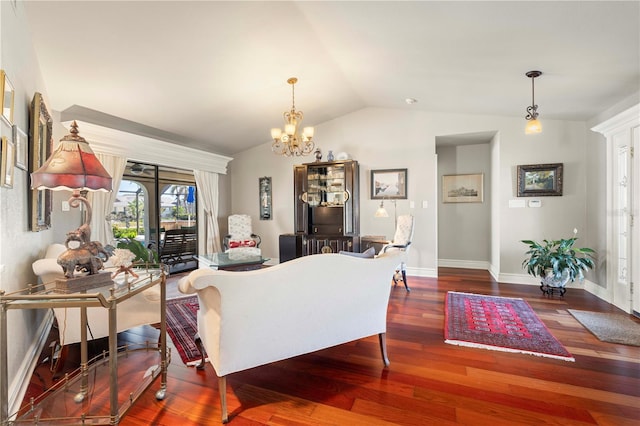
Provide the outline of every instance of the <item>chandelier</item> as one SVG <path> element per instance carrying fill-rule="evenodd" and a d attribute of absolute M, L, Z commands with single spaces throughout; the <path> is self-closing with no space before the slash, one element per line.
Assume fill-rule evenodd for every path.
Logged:
<path fill-rule="evenodd" d="M 288 156 L 301 156 L 310 154 L 314 148 L 314 144 L 312 140 L 314 133 L 314 127 L 306 127 L 302 129 L 302 134 L 299 134 L 299 126 L 303 119 L 303 111 L 295 111 L 295 83 L 297 83 L 297 78 L 291 77 L 286 82 L 292 86 L 292 106 L 290 111 L 285 111 L 283 115 L 285 123 L 284 130 L 277 128 L 271 128 L 271 136 L 273 140 L 272 146 L 272 150 L 275 154 Z"/>
<path fill-rule="evenodd" d="M 543 73 L 540 71 L 528 71 L 525 75 L 531 79 L 532 87 L 532 105 L 527 107 L 527 114 L 525 118 L 527 121 L 525 128 L 525 134 L 532 134 L 539 133 L 543 130 L 540 122 L 538 119 L 538 115 L 539 115 L 537 111 L 538 105 L 535 104 L 535 95 L 534 82 L 535 78 L 539 77 Z"/>

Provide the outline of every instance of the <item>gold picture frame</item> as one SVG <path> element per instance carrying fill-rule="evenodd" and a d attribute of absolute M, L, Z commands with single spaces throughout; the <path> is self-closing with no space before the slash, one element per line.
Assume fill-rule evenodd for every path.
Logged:
<path fill-rule="evenodd" d="M 0 70 L 0 103 L 2 106 L 2 116 L 8 120 L 12 125 L 13 123 L 14 107 L 15 89 L 14 87 L 8 78 L 4 70 Z"/>
<path fill-rule="evenodd" d="M 29 175 L 41 167 L 52 152 L 53 145 L 52 134 L 52 128 L 53 122 L 48 110 L 40 93 L 35 93 L 30 108 L 29 149 Z M 30 189 L 31 195 L 29 198 L 29 217 L 30 229 L 35 232 L 49 229 L 51 225 L 52 195 L 49 189 L 42 190 Z"/>
<path fill-rule="evenodd" d="M 476 174 L 442 175 L 442 197 L 443 203 L 482 203 L 484 200 L 484 192 L 483 188 L 484 184 L 484 176 L 481 172 Z"/>
<path fill-rule="evenodd" d="M 0 185 L 9 188 L 13 188 L 15 159 L 15 143 L 4 136 L 2 136 L 1 141 L 2 159 L 0 169 Z"/>
<path fill-rule="evenodd" d="M 523 197 L 554 196 L 562 196 L 563 192 L 563 163 L 551 163 L 553 164 L 521 165 L 517 165 L 517 197 Z"/>

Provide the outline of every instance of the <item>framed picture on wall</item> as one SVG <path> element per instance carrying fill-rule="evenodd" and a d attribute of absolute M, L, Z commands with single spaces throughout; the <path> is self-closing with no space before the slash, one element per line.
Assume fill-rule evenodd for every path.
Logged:
<path fill-rule="evenodd" d="M 445 175 L 442 178 L 442 195 L 443 203 L 483 203 L 483 174 L 477 174 Z"/>
<path fill-rule="evenodd" d="M 563 163 L 552 163 L 554 164 L 520 165 L 517 166 L 517 197 L 538 196 L 562 196 L 563 172 Z"/>
<path fill-rule="evenodd" d="M 53 145 L 52 132 L 52 126 L 53 122 L 40 92 L 35 94 L 31 104 L 30 115 L 29 142 L 29 168 L 28 172 L 32 173 L 41 167 L 52 152 Z M 29 189 L 31 196 L 29 202 L 29 217 L 30 227 L 32 231 L 37 232 L 51 228 L 52 195 L 51 190 L 47 189 L 40 190 L 34 189 Z"/>
<path fill-rule="evenodd" d="M 259 180 L 259 199 L 260 209 L 259 207 L 260 214 L 259 216 L 260 220 L 272 220 L 272 192 L 271 177 L 260 177 Z"/>
<path fill-rule="evenodd" d="M 371 199 L 407 199 L 407 169 L 384 169 L 382 170 L 371 170 Z"/>
<path fill-rule="evenodd" d="M 16 146 L 16 160 L 15 164 L 18 169 L 27 170 L 28 160 L 28 138 L 26 133 L 20 129 L 19 129 L 17 125 L 13 125 L 13 139 Z"/>
<path fill-rule="evenodd" d="M 15 157 L 15 144 L 10 140 L 3 136 L 2 135 L 1 142 L 1 164 L 0 171 L 1 169 L 0 184 L 5 187 L 10 188 L 14 187 L 13 186 L 14 173 Z"/>
<path fill-rule="evenodd" d="M 14 103 L 15 91 L 14 87 L 8 78 L 4 70 L 0 70 L 0 101 L 2 105 L 2 116 L 6 118 L 13 125 Z"/>

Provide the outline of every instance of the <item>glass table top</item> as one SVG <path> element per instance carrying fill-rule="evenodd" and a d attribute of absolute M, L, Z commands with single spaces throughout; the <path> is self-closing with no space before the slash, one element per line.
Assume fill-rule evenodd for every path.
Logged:
<path fill-rule="evenodd" d="M 271 259 L 265 258 L 260 255 L 253 255 L 245 253 L 226 253 L 221 252 L 202 255 L 197 256 L 199 261 L 207 264 L 211 267 L 225 267 L 238 265 L 261 264 Z"/>

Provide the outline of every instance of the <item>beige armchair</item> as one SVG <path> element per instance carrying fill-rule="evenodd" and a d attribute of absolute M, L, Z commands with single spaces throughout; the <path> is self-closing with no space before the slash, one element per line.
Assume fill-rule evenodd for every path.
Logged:
<path fill-rule="evenodd" d="M 142 325 L 160 323 L 160 286 L 155 286 L 132 297 L 121 304 L 117 311 L 117 331 L 119 332 Z M 52 286 L 54 281 L 58 278 L 65 278 L 62 268 L 57 262 L 58 255 L 67 249 L 63 244 L 52 244 L 47 249 L 44 258 L 35 261 L 32 265 L 33 272 L 40 278 L 42 284 L 46 287 Z M 81 334 L 80 326 L 80 308 L 53 308 L 57 320 L 60 334 L 61 346 L 79 342 Z M 108 310 L 103 308 L 87 308 L 87 314 L 88 320 L 87 324 L 88 339 L 95 339 L 108 336 L 109 330 Z"/>
<path fill-rule="evenodd" d="M 397 218 L 396 230 L 392 242 L 382 247 L 380 253 L 386 253 L 387 251 L 400 250 L 408 252 L 413 238 L 414 228 L 414 217 L 411 215 L 402 215 Z M 410 291 L 407 281 L 406 274 L 406 264 L 403 260 L 393 276 L 394 286 L 396 285 L 399 280 L 403 281 L 406 291 Z"/>

